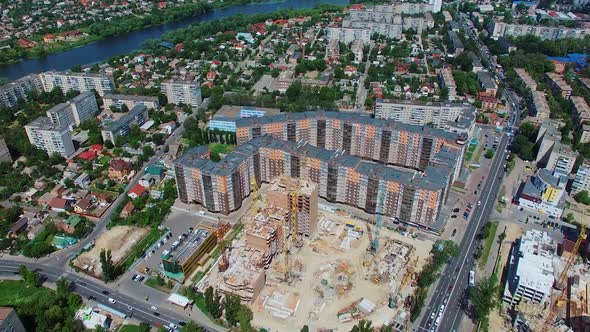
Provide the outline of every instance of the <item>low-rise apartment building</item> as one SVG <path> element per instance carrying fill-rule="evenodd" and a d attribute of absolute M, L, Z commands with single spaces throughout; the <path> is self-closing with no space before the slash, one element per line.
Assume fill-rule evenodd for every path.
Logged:
<path fill-rule="evenodd" d="M 535 80 L 529 75 L 525 69 L 521 68 L 514 68 L 514 70 L 524 85 L 532 91 L 536 91 L 537 89 L 537 84 Z"/>
<path fill-rule="evenodd" d="M 457 87 L 451 69 L 447 67 L 440 69 L 439 75 L 439 79 L 441 83 L 441 88 L 445 88 L 448 89 L 448 98 L 451 102 L 457 99 Z"/>
<path fill-rule="evenodd" d="M 126 105 L 128 109 L 131 109 L 137 105 L 145 105 L 149 109 L 159 110 L 160 108 L 158 97 L 154 96 L 127 95 L 123 94 L 106 94 L 102 97 L 105 110 L 114 107 L 120 109 L 122 105 Z"/>
<path fill-rule="evenodd" d="M 527 98 L 527 102 L 530 115 L 534 116 L 533 121 L 537 123 L 542 123 L 550 118 L 550 110 L 545 93 L 541 91 L 534 90 Z"/>
<path fill-rule="evenodd" d="M 572 88 L 565 80 L 561 75 L 549 71 L 546 75 L 547 81 L 550 87 L 553 92 L 559 94 L 566 99 L 570 97 L 573 90 Z"/>

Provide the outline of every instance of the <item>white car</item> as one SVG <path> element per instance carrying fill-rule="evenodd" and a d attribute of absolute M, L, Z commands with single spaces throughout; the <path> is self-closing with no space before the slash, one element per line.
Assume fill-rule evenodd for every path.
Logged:
<path fill-rule="evenodd" d="M 115 304 L 116 302 L 117 301 L 112 298 L 108 298 L 108 300 L 111 304 Z"/>
<path fill-rule="evenodd" d="M 156 311 L 159 309 L 155 306 L 151 306 L 151 309 L 155 311 Z"/>
<path fill-rule="evenodd" d="M 481 204 L 481 201 L 478 201 L 478 206 L 482 205 Z"/>

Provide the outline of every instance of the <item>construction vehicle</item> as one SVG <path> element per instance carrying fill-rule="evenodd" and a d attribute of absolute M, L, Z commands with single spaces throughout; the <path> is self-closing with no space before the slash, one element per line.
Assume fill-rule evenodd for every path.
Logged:
<path fill-rule="evenodd" d="M 376 253 L 379 245 L 379 238 L 382 225 L 382 215 L 384 211 L 385 187 L 381 185 L 379 186 L 378 201 L 376 211 L 376 221 L 373 240 L 371 241 L 371 245 L 370 249 L 372 253 Z"/>
<path fill-rule="evenodd" d="M 550 326 L 554 325 L 557 314 L 557 311 L 563 304 L 567 299 L 567 290 L 566 292 L 568 275 L 569 270 L 575 261 L 576 261 L 581 243 L 586 239 L 586 226 L 582 224 L 578 238 L 576 241 L 572 251 L 566 262 L 565 266 L 562 272 L 557 280 L 555 285 L 558 290 L 559 288 L 560 292 L 558 299 L 551 305 L 551 309 L 543 325 L 542 330 L 543 332 L 547 332 Z"/>

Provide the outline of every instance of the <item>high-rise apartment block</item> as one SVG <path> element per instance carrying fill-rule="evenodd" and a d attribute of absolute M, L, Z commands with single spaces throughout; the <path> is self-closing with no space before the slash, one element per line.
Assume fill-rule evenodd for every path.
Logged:
<path fill-rule="evenodd" d="M 254 138 L 266 135 L 270 135 L 281 140 L 296 142 L 304 141 L 314 146 L 333 151 L 340 150 L 348 154 L 366 159 L 393 165 L 422 170 L 431 162 L 444 145 L 446 149 L 457 153 L 457 160 L 462 160 L 465 144 L 468 136 L 464 134 L 457 134 L 434 128 L 408 125 L 390 120 L 376 119 L 351 113 L 317 111 L 319 112 L 285 113 L 259 118 L 245 118 L 236 120 L 236 132 L 238 144 L 243 144 Z M 460 163 L 453 163 L 453 180 L 459 175 Z"/>
<path fill-rule="evenodd" d="M 104 142 L 108 140 L 114 143 L 117 136 L 126 136 L 129 132 L 131 126 L 135 125 L 140 126 L 146 122 L 148 118 L 148 110 L 146 106 L 142 104 L 138 104 L 132 109 L 117 120 L 112 123 L 106 128 L 102 130 L 101 134 Z"/>
<path fill-rule="evenodd" d="M 47 115 L 50 119 L 52 123 L 58 126 L 66 126 L 71 128 L 75 125 L 79 125 L 84 121 L 92 118 L 99 112 L 99 108 L 94 93 L 88 91 L 81 93 L 67 102 L 59 104 L 48 110 Z"/>
<path fill-rule="evenodd" d="M 38 93 L 44 90 L 40 80 L 39 75 L 35 74 L 31 74 L 8 83 L 0 87 L 0 106 L 10 108 L 16 106 L 18 100 L 21 99 L 27 101 L 29 93 Z"/>
<path fill-rule="evenodd" d="M 547 233 L 536 230 L 529 230 L 520 239 L 517 245 L 512 247 L 511 256 L 509 261 L 507 281 L 504 291 L 503 300 L 506 304 L 513 305 L 518 304 L 523 299 L 536 303 L 543 304 L 549 299 L 554 281 L 554 275 L 553 260 L 556 255 L 557 245 L 553 239 Z"/>
<path fill-rule="evenodd" d="M 201 104 L 202 100 L 200 85 L 198 81 L 190 80 L 171 79 L 161 82 L 161 92 L 166 95 L 169 103 L 176 104 L 181 104 L 189 105 L 196 108 Z"/>
<path fill-rule="evenodd" d="M 497 19 L 492 19 L 488 27 L 488 31 L 493 39 L 497 39 L 500 37 L 510 37 L 508 36 L 518 37 L 528 35 L 534 35 L 545 40 L 555 40 L 569 38 L 583 38 L 590 33 L 590 29 L 586 28 L 570 28 L 562 26 L 552 26 L 530 25 L 514 23 L 509 23 L 503 22 Z"/>
<path fill-rule="evenodd" d="M 57 87 L 61 88 L 64 93 L 74 89 L 81 92 L 96 90 L 98 94 L 102 96 L 115 90 L 115 85 L 111 77 L 103 74 L 93 73 L 58 72 L 54 71 L 40 73 L 39 75 L 44 91 L 50 91 Z"/>
<path fill-rule="evenodd" d="M 269 183 L 277 177 L 285 175 L 297 178 L 304 174 L 318 186 L 318 195 L 330 202 L 344 203 L 364 210 L 370 213 L 376 213 L 379 194 L 384 196 L 384 206 L 379 209 L 385 215 L 397 221 L 435 231 L 439 231 L 442 226 L 438 219 L 440 209 L 446 200 L 448 189 L 453 180 L 453 176 L 456 164 L 460 164 L 462 150 L 452 144 L 429 148 L 437 151 L 431 157 L 424 155 L 422 171 L 403 169 L 363 160 L 357 157 L 346 154 L 341 149 L 331 151 L 308 144 L 279 140 L 271 136 L 267 135 L 263 137 L 258 137 L 240 146 L 218 163 L 199 157 L 202 153 L 190 151 L 175 161 L 175 171 L 179 198 L 185 203 L 200 203 L 210 211 L 226 214 L 239 208 L 242 202 L 252 191 L 251 184 L 255 178 L 256 183 Z M 404 135 L 403 140 L 413 139 Z"/>
<path fill-rule="evenodd" d="M 266 196 L 268 205 L 280 207 L 293 214 L 293 200 L 296 199 L 296 203 L 297 209 L 296 213 L 297 217 L 297 234 L 309 237 L 314 235 L 317 229 L 318 219 L 318 189 L 317 184 L 311 181 L 293 178 L 286 176 L 282 176 L 273 180 Z M 301 174 L 298 176 L 303 179 L 304 175 Z M 288 229 L 292 229 L 295 226 L 291 225 Z M 289 220 L 292 220 L 290 215 Z"/>
<path fill-rule="evenodd" d="M 61 126 L 53 124 L 48 117 L 41 117 L 24 126 L 30 143 L 40 149 L 45 151 L 49 154 L 57 153 L 63 157 L 66 158 L 73 154 L 75 150 L 68 126 Z"/>
<path fill-rule="evenodd" d="M 427 125 L 442 129 L 450 132 L 471 134 L 475 124 L 476 111 L 474 107 L 467 105 L 458 103 L 432 102 L 419 102 L 407 100 L 376 99 L 375 118 L 392 120 L 406 124 L 421 126 Z"/>
<path fill-rule="evenodd" d="M 149 109 L 159 110 L 160 108 L 158 97 L 152 96 L 129 95 L 119 94 L 105 94 L 103 98 L 103 102 L 105 109 L 109 109 L 113 106 L 120 110 L 122 105 L 126 105 L 128 109 L 131 109 L 137 105 L 145 105 Z"/>
<path fill-rule="evenodd" d="M 587 159 L 579 166 L 574 179 L 572 183 L 571 190 L 572 188 L 572 194 L 576 194 L 582 191 L 586 191 L 590 193 L 590 160 Z"/>

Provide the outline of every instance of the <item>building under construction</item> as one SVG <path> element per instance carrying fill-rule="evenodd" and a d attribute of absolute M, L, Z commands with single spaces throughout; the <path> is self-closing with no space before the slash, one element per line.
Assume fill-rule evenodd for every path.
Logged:
<path fill-rule="evenodd" d="M 246 245 L 234 247 L 229 258 L 229 268 L 222 274 L 222 281 L 216 285 L 221 293 L 238 296 L 244 302 L 250 303 L 254 302 L 264 287 L 266 282 L 266 271 L 263 267 L 265 258 L 264 252 Z"/>
<path fill-rule="evenodd" d="M 315 235 L 318 223 L 318 185 L 310 181 L 293 178 L 285 176 L 281 176 L 272 181 L 266 196 L 268 205 L 277 207 L 288 210 L 292 213 L 292 200 L 296 199 L 297 215 L 297 231 L 298 235 L 302 235 L 308 237 Z"/>
<path fill-rule="evenodd" d="M 266 208 L 256 215 L 254 219 L 246 228 L 246 243 L 249 247 L 262 252 L 263 256 L 261 263 L 263 267 L 267 267 L 275 256 L 283 249 L 284 235 L 283 228 L 287 222 L 288 218 L 288 211 L 280 208 Z"/>

